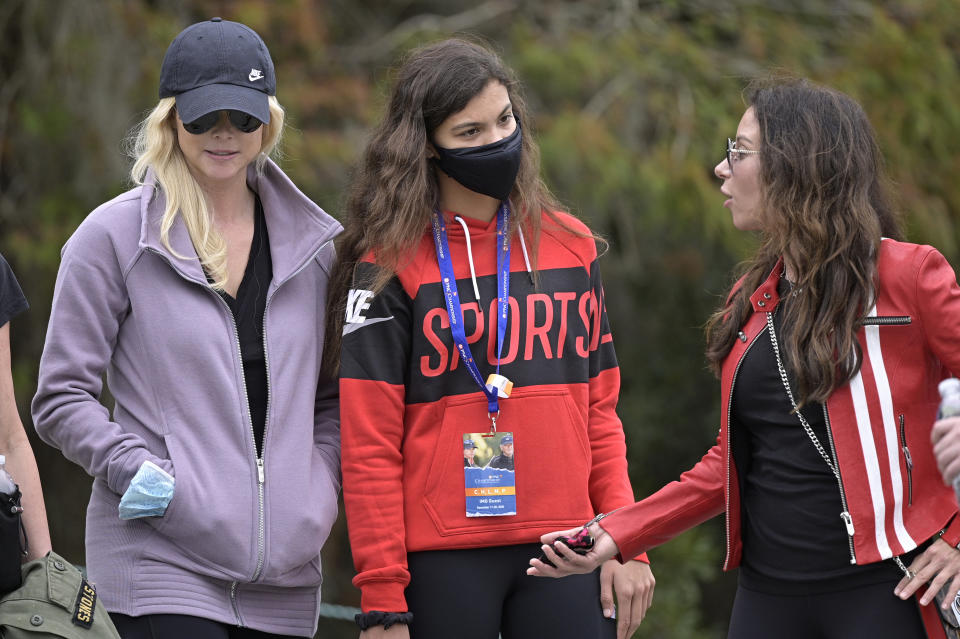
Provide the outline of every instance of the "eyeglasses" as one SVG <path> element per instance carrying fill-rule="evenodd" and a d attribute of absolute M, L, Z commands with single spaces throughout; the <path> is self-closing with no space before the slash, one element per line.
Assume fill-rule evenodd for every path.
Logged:
<path fill-rule="evenodd" d="M 263 123 L 258 119 L 251 115 L 241 111 L 235 110 L 227 110 L 226 113 L 231 124 L 243 133 L 251 133 L 259 128 Z M 184 122 L 183 127 L 189 133 L 197 135 L 205 133 L 215 126 L 220 119 L 220 114 L 224 111 L 213 111 L 202 116 L 191 122 Z"/>
<path fill-rule="evenodd" d="M 760 150 L 750 150 L 737 148 L 736 141 L 729 138 L 727 139 L 726 158 L 732 176 L 733 173 L 733 166 L 735 162 L 741 160 L 740 156 L 744 154 L 759 154 Z M 735 156 L 737 160 L 733 160 Z"/>

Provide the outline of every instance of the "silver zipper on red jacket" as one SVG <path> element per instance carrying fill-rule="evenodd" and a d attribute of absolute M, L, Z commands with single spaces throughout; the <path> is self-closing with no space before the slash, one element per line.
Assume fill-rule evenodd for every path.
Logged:
<path fill-rule="evenodd" d="M 855 550 L 853 541 L 854 537 L 854 525 L 848 507 L 838 461 L 826 402 L 822 403 L 824 416 L 826 423 L 826 429 L 832 457 L 837 471 L 835 474 L 837 480 L 841 498 L 843 511 L 840 516 L 843 519 L 848 537 L 848 543 L 850 554 L 850 564 L 856 564 Z"/>
<path fill-rule="evenodd" d="M 841 515 L 847 530 L 851 564 L 856 564 L 856 558 L 853 540 L 854 536 L 854 526 L 847 503 L 832 433 L 826 402 L 823 402 L 823 411 L 826 422 L 827 432 L 834 464 L 837 470 L 836 475 L 841 497 L 843 509 Z M 906 325 L 911 324 L 912 320 L 911 316 L 874 316 L 863 319 L 863 325 Z M 907 466 L 910 500 L 912 504 L 912 460 L 903 435 L 903 417 L 901 414 L 900 418 L 901 434 Z M 899 557 L 894 556 L 894 561 L 908 576 L 910 572 L 905 569 Z"/>
<path fill-rule="evenodd" d="M 726 472 L 726 490 L 727 500 L 729 500 L 730 490 L 730 466 L 732 462 L 731 439 L 731 423 L 733 393 L 738 372 L 746 355 L 763 332 L 760 330 L 740 356 L 732 376 L 728 400 L 727 417 L 727 430 L 726 439 L 727 449 Z M 731 551 L 731 545 L 730 534 L 731 528 L 730 523 L 729 502 L 725 510 L 726 540 L 726 553 L 724 561 L 724 570 L 728 570 Z M 743 331 L 739 331 L 737 338 L 746 343 L 746 335 Z"/>
<path fill-rule="evenodd" d="M 840 515 L 846 529 L 851 557 L 851 565 L 856 563 L 853 541 L 855 531 L 853 521 L 846 500 L 837 456 L 832 436 L 826 402 L 822 404 L 831 453 L 829 458 L 815 433 L 800 411 L 795 401 L 789 381 L 788 375 L 782 361 L 771 311 L 766 314 L 766 327 L 769 334 L 773 351 L 776 359 L 778 372 L 785 391 L 791 405 L 809 439 L 836 479 L 838 484 L 843 509 Z"/>
<path fill-rule="evenodd" d="M 841 516 L 847 533 L 851 564 L 856 564 L 856 559 L 853 541 L 854 525 L 848 507 L 843 484 L 839 471 L 839 467 L 826 403 L 822 403 L 823 411 L 826 422 L 828 439 L 834 464 L 837 469 L 836 477 L 840 494 L 843 509 Z M 731 419 L 733 394 L 736 378 L 743 360 L 750 349 L 764 331 L 760 330 L 741 355 L 733 374 L 728 401 L 727 420 L 727 448 L 728 460 L 726 478 L 727 495 L 730 490 L 730 480 L 729 465 L 732 459 L 732 452 L 730 448 Z M 729 508 L 725 514 L 726 518 L 727 544 L 727 551 L 723 569 L 728 569 L 730 550 L 730 531 Z M 746 335 L 741 331 L 742 341 L 746 340 Z"/>
<path fill-rule="evenodd" d="M 869 316 L 864 318 L 861 322 L 862 326 L 869 326 L 874 325 L 878 326 L 893 325 L 908 325 L 912 323 L 912 319 L 911 316 Z"/>
<path fill-rule="evenodd" d="M 907 444 L 905 432 L 904 416 L 901 412 L 898 417 L 901 444 L 901 448 L 904 458 L 905 467 L 907 471 L 908 485 L 908 507 L 912 507 L 912 497 L 913 493 L 912 478 L 913 462 L 911 453 Z"/>

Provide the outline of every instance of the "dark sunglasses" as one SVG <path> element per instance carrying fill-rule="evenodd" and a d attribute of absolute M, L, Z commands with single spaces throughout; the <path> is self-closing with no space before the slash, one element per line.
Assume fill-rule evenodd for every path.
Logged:
<path fill-rule="evenodd" d="M 227 110 L 228 118 L 231 124 L 243 133 L 251 133 L 256 130 L 263 124 L 260 120 L 249 114 L 236 110 Z M 212 111 L 191 122 L 184 122 L 183 127 L 189 133 L 197 135 L 205 133 L 215 126 L 220 118 L 221 111 Z"/>

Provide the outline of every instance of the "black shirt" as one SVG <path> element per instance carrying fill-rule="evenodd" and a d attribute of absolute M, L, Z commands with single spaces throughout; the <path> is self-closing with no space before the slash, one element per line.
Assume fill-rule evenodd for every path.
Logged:
<path fill-rule="evenodd" d="M 254 232 L 246 268 L 235 299 L 224 291 L 218 291 L 232 312 L 238 335 L 249 409 L 258 456 L 261 455 L 265 427 L 268 398 L 268 383 L 264 351 L 263 322 L 268 288 L 272 279 L 272 260 L 270 254 L 269 239 L 261 200 L 256 195 L 254 221 Z"/>
<path fill-rule="evenodd" d="M 0 328 L 14 317 L 28 308 L 28 303 L 11 268 L 4 258 L 0 255 Z"/>
<path fill-rule="evenodd" d="M 741 579 L 745 586 L 770 592 L 772 583 L 782 590 L 789 591 L 791 583 L 803 587 L 803 592 L 830 587 L 838 579 L 849 585 L 851 579 L 863 584 L 898 579 L 903 576 L 892 561 L 860 567 L 852 564 L 848 536 L 840 514 L 844 511 L 838 482 L 795 415 L 780 377 L 769 333 L 765 328 L 744 354 L 735 383 L 731 406 L 731 433 L 733 454 L 739 477 L 742 500 L 742 527 L 743 555 Z M 833 459 L 822 403 L 810 403 L 801 411 L 829 457 Z M 780 287 L 782 299 L 773 318 L 779 342 L 783 341 L 782 308 L 789 300 L 790 288 L 784 279 Z"/>
<path fill-rule="evenodd" d="M 487 464 L 487 468 L 505 469 L 506 470 L 514 471 L 514 460 L 513 456 L 507 456 L 501 453 L 491 459 L 491 461 Z"/>

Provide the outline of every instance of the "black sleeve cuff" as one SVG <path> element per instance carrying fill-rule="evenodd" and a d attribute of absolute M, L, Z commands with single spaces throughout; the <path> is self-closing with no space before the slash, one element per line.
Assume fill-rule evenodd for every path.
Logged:
<path fill-rule="evenodd" d="M 398 613 L 394 613 L 379 611 L 371 611 L 355 615 L 355 621 L 361 630 L 365 630 L 371 627 L 381 625 L 386 629 L 397 623 L 405 625 L 409 625 L 413 619 L 413 612 Z"/>

